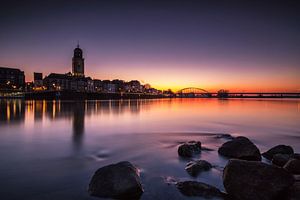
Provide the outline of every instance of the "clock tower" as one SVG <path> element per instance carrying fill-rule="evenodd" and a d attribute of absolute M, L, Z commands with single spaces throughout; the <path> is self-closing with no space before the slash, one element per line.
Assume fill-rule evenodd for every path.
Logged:
<path fill-rule="evenodd" d="M 84 77 L 84 61 L 82 49 L 79 48 L 79 43 L 76 48 L 74 50 L 74 54 L 72 60 L 72 72 L 73 76 L 80 77 Z"/>

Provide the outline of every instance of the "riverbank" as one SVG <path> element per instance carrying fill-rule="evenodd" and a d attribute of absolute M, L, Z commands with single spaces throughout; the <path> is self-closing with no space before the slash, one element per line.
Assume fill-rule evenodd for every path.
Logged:
<path fill-rule="evenodd" d="M 255 98 L 262 99 L 268 99 L 272 98 L 277 99 L 285 99 L 283 98 L 295 99 L 300 98 L 300 93 L 230 93 L 226 96 L 220 98 L 217 93 L 210 93 L 210 95 L 204 94 L 175 94 L 171 95 L 161 94 L 137 93 L 105 93 L 87 92 L 65 91 L 50 91 L 28 92 L 21 92 L 19 91 L 15 92 L 9 91 L 11 92 L 0 92 L 0 99 L 14 99 L 37 100 L 107 100 L 130 99 L 148 99 L 171 98 L 207 98 L 207 99 L 211 98 L 234 99 L 251 99 Z"/>

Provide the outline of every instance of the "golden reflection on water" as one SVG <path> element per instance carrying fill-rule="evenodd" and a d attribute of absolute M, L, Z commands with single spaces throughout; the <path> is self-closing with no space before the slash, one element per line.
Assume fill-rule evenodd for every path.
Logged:
<path fill-rule="evenodd" d="M 0 121 L 9 123 L 16 122 L 40 120 L 68 119 L 72 119 L 80 117 L 89 117 L 89 120 L 97 122 L 100 116 L 102 120 L 111 119 L 121 115 L 123 120 L 130 120 L 131 116 L 139 114 L 141 119 L 146 120 L 157 119 L 155 120 L 175 119 L 196 117 L 200 119 L 225 119 L 237 120 L 238 118 L 251 119 L 264 119 L 288 117 L 292 118 L 299 117 L 300 107 L 300 100 L 274 100 L 238 99 L 228 100 L 206 99 L 167 99 L 151 100 L 144 99 L 140 100 L 124 100 L 92 101 L 33 101 L 11 100 L 0 100 L 1 116 Z"/>

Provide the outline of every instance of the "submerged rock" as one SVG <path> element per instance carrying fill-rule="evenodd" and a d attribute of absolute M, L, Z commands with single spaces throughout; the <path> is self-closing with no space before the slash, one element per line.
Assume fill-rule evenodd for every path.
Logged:
<path fill-rule="evenodd" d="M 218 153 L 223 156 L 231 158 L 234 158 L 246 160 L 251 160 L 260 161 L 261 159 L 260 151 L 259 150 L 248 138 L 240 136 L 241 137 L 237 137 L 231 141 L 226 142 L 218 149 Z"/>
<path fill-rule="evenodd" d="M 278 145 L 270 149 L 266 152 L 262 153 L 262 157 L 263 155 L 266 159 L 271 160 L 272 160 L 274 155 L 279 154 L 286 154 L 290 155 L 294 154 L 294 151 L 292 147 L 291 146 L 283 145 Z"/>
<path fill-rule="evenodd" d="M 114 164 L 108 165 L 98 169 L 93 176 L 90 182 L 88 190 L 90 195 L 94 196 L 107 198 L 126 199 L 138 199 L 141 195 L 143 193 L 143 189 L 141 183 L 138 171 L 139 170 L 130 163 L 131 162 L 124 161 Z"/>
<path fill-rule="evenodd" d="M 203 147 L 202 145 L 201 150 L 202 151 L 213 151 L 215 150 L 207 147 Z"/>
<path fill-rule="evenodd" d="M 205 171 L 207 171 L 211 169 L 212 167 L 212 165 L 208 162 L 204 160 L 197 160 L 195 161 L 191 161 L 188 163 L 187 164 L 185 170 L 192 176 L 197 176 L 200 172 Z"/>
<path fill-rule="evenodd" d="M 223 193 L 217 188 L 213 186 L 209 185 L 205 183 L 194 181 L 185 181 L 183 182 L 178 182 L 176 185 L 178 189 L 179 189 L 181 193 L 187 196 L 197 196 L 206 198 L 221 197 L 223 196 Z"/>
<path fill-rule="evenodd" d="M 273 156 L 272 163 L 273 164 L 274 164 L 278 166 L 282 167 L 288 162 L 291 157 L 291 155 L 285 154 L 276 154 Z"/>
<path fill-rule="evenodd" d="M 221 138 L 222 139 L 226 139 L 231 140 L 235 138 L 231 135 L 229 134 L 217 134 L 215 137 L 215 138 L 220 139 Z"/>
<path fill-rule="evenodd" d="M 284 169 L 285 169 L 291 173 L 294 174 L 298 174 L 299 176 L 300 172 L 300 160 L 296 159 L 291 159 L 284 165 Z"/>
<path fill-rule="evenodd" d="M 178 154 L 183 157 L 191 157 L 196 153 L 200 153 L 201 151 L 201 142 L 199 141 L 190 141 L 180 145 L 178 149 Z"/>
<path fill-rule="evenodd" d="M 228 162 L 225 168 L 223 174 L 223 183 L 227 193 L 235 199 L 252 200 L 271 200 L 282 197 L 286 197 L 289 187 L 293 184 L 294 180 L 292 175 L 282 168 L 257 161 L 247 161 L 241 160 L 233 159 Z"/>

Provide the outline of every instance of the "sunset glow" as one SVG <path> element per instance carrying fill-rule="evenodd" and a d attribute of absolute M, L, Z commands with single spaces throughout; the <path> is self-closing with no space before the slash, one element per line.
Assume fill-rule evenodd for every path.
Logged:
<path fill-rule="evenodd" d="M 86 74 L 92 78 L 104 80 L 109 79 L 138 80 L 144 83 L 148 83 L 157 88 L 177 90 L 187 87 L 199 87 L 213 92 L 223 88 L 233 91 L 267 91 L 300 92 L 300 60 L 299 37 L 300 31 L 297 25 L 300 19 L 297 10 L 297 4 L 289 3 L 282 5 L 254 2 L 245 5 L 237 2 L 229 5 L 200 2 L 170 1 L 154 1 L 136 2 L 132 4 L 91 1 L 85 3 L 74 1 L 71 7 L 67 2 L 55 3 L 39 3 L 31 4 L 20 2 L 20 6 L 7 5 L 6 9 L 0 9 L 4 14 L 0 21 L 0 26 L 6 28 L 1 30 L 0 44 L 0 65 L 4 66 L 20 68 L 25 71 L 26 81 L 33 81 L 33 72 L 41 72 L 46 75 L 52 72 L 65 73 L 71 71 L 71 64 L 72 52 L 78 40 L 84 52 Z M 9 18 L 9 12 L 15 12 L 14 17 Z"/>

